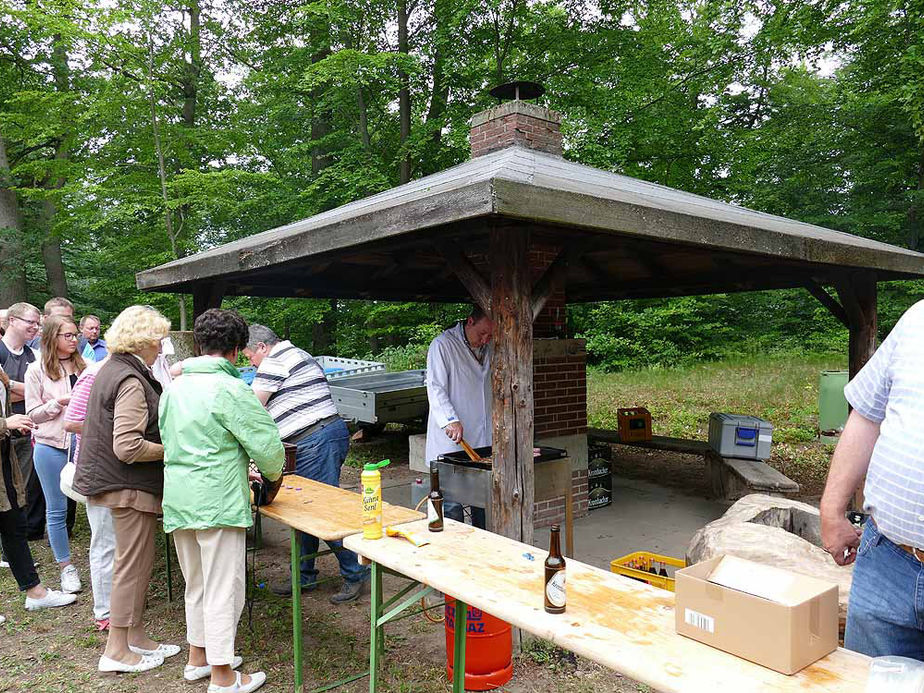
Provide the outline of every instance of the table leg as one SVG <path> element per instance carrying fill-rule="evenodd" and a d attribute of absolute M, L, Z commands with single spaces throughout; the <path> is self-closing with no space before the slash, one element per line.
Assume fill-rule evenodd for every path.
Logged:
<path fill-rule="evenodd" d="M 293 636 L 294 664 L 295 670 L 294 675 L 295 693 L 303 693 L 303 676 L 302 623 L 300 568 L 301 564 L 300 555 L 300 544 L 296 530 L 290 530 L 291 538 L 291 572 L 292 594 Z"/>
<path fill-rule="evenodd" d="M 455 605 L 454 642 L 453 673 L 452 693 L 465 693 L 465 659 L 467 627 L 467 604 L 457 599 Z"/>
<path fill-rule="evenodd" d="M 573 515 L 573 500 L 571 479 L 569 478 L 566 489 L 565 506 L 566 542 L 566 556 L 573 559 L 574 551 Z M 570 477 L 570 467 L 569 469 L 569 477 Z"/>
<path fill-rule="evenodd" d="M 370 650 L 369 691 L 373 693 L 377 690 L 378 676 L 380 660 L 384 653 L 384 625 L 379 623 L 382 613 L 382 572 L 379 564 L 373 560 L 371 567 L 371 600 Z"/>

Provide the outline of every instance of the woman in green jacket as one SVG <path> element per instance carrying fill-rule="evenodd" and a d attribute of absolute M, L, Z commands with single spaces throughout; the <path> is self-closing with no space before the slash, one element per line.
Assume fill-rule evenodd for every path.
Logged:
<path fill-rule="evenodd" d="M 234 654 L 235 633 L 244 603 L 246 530 L 252 523 L 248 471 L 251 458 L 269 481 L 277 480 L 282 472 L 284 453 L 277 426 L 233 365 L 249 337 L 246 322 L 234 311 L 210 309 L 196 319 L 193 336 L 203 356 L 185 360 L 182 374 L 160 400 L 159 421 L 164 450 L 164 530 L 173 533 L 177 554 L 186 581 L 185 606 L 190 654 L 183 676 L 191 682 L 211 675 L 210 693 L 248 693 L 262 686 L 267 676 L 261 671 L 248 676 L 232 670 L 242 663 Z"/>

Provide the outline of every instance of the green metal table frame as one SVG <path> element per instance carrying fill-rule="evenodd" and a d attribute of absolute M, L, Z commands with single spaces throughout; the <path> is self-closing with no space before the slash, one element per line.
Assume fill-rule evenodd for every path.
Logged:
<path fill-rule="evenodd" d="M 331 690 L 368 676 L 370 693 L 378 692 L 379 674 L 385 653 L 385 625 L 444 605 L 438 604 L 407 611 L 411 607 L 433 591 L 431 587 L 410 579 L 373 561 L 371 565 L 370 647 L 369 669 L 311 691 L 311 693 L 320 693 Z M 330 549 L 301 557 L 297 530 L 290 528 L 292 597 L 294 683 L 295 693 L 304 693 L 303 633 L 300 574 L 301 561 L 335 553 Z M 464 672 L 468 605 L 457 599 L 455 610 L 456 615 L 454 641 L 454 672 Z M 383 596 L 382 578 L 385 572 L 409 580 L 409 584 L 387 600 Z M 464 693 L 464 673 L 453 677 L 452 693 Z"/>

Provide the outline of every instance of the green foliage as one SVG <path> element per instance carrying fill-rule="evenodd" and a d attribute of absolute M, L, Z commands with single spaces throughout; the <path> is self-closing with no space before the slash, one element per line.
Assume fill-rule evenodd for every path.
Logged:
<path fill-rule="evenodd" d="M 400 162 L 409 159 L 412 178 L 442 170 L 467 158 L 468 119 L 493 103 L 486 88 L 511 78 L 536 79 L 547 86 L 546 104 L 561 112 L 568 159 L 914 249 L 924 247 L 924 12 L 906 0 L 874 0 L 850 4 L 797 0 L 787 3 L 655 0 L 651 2 L 436 0 L 409 4 L 407 50 L 396 45 L 397 6 L 379 0 L 164 2 L 160 0 L 33 3 L 22 0 L 0 0 L 0 142 L 8 153 L 9 167 L 1 175 L 0 219 L 22 218 L 0 231 L 0 294 L 41 304 L 50 294 L 56 251 L 78 311 L 93 310 L 106 322 L 130 302 L 153 303 L 179 324 L 182 306 L 177 297 L 141 294 L 133 283 L 137 271 L 298 220 L 396 186 Z M 592 363 L 610 370 L 671 365 L 765 352 L 844 353 L 846 333 L 806 292 L 792 291 L 576 306 L 570 311 L 571 330 L 587 339 Z M 430 338 L 465 313 L 463 307 L 365 301 L 239 298 L 225 302 L 318 353 L 377 357 L 395 368 L 421 367 Z M 917 281 L 881 287 L 880 337 L 924 289 Z M 402 133 L 399 118 L 402 75 L 407 75 L 411 133 Z M 11 275 L 25 275 L 24 295 L 10 296 L 6 285 Z"/>

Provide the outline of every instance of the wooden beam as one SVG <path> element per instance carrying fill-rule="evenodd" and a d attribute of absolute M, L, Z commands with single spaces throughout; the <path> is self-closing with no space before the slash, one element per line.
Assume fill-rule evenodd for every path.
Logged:
<path fill-rule="evenodd" d="M 446 240 L 441 240 L 436 243 L 438 249 L 445 259 L 448 266 L 463 284 L 475 303 L 479 305 L 486 315 L 492 316 L 492 291 L 488 283 L 458 245 Z"/>
<path fill-rule="evenodd" d="M 563 285 L 568 269 L 570 255 L 562 249 L 540 278 L 532 288 L 531 308 L 533 322 L 539 316 L 549 297 Z"/>
<path fill-rule="evenodd" d="M 846 327 L 849 329 L 850 323 L 847 313 L 844 307 L 839 303 L 819 284 L 813 280 L 809 280 L 805 285 L 806 290 L 814 297 L 837 319 Z"/>
<path fill-rule="evenodd" d="M 493 320 L 495 325 L 492 367 L 493 403 L 493 462 L 492 531 L 527 544 L 532 544 L 533 532 L 534 470 L 533 446 L 534 426 L 533 377 L 532 282 L 529 265 L 529 230 L 495 226 L 490 233 L 490 246 Z"/>
<path fill-rule="evenodd" d="M 194 319 L 209 309 L 214 308 L 220 308 L 225 291 L 226 286 L 225 282 L 213 282 L 195 285 L 193 289 L 193 305 Z"/>

